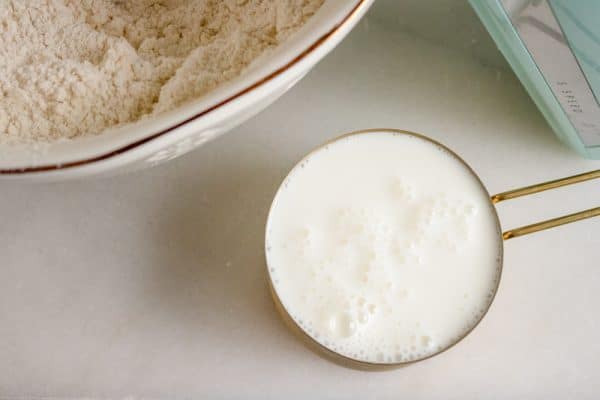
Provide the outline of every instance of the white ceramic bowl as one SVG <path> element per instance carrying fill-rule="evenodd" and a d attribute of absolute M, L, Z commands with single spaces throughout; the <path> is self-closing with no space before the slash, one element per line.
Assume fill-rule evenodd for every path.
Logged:
<path fill-rule="evenodd" d="M 54 180 L 108 174 L 151 166 L 177 157 L 201 145 L 238 125 L 263 109 L 288 90 L 345 37 L 368 9 L 374 0 L 326 0 L 317 13 L 290 39 L 267 55 L 258 59 L 241 76 L 219 87 L 199 100 L 153 118 L 106 131 L 99 135 L 44 145 L 16 147 L 12 146 L 0 147 L 0 179 Z"/>

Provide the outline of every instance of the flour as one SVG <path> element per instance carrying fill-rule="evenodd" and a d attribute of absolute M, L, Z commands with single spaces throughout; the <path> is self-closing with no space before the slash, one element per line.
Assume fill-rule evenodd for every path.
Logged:
<path fill-rule="evenodd" d="M 217 86 L 237 76 L 258 56 L 284 41 L 318 10 L 324 0 L 13 0 L 0 0 L 0 144 L 45 142 L 99 133 L 108 128 L 138 120 L 143 117 L 166 111 L 204 95 Z"/>

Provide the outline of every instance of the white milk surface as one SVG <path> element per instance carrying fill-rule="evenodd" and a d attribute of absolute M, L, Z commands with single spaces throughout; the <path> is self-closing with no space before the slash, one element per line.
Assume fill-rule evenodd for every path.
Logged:
<path fill-rule="evenodd" d="M 429 141 L 409 135 L 387 132 L 379 132 L 346 136 L 312 153 L 299 163 L 285 179 L 274 200 L 267 223 L 266 246 L 267 263 L 274 288 L 285 308 L 299 326 L 314 339 L 331 350 L 354 359 L 378 363 L 388 363 L 421 359 L 448 347 L 465 334 L 479 321 L 491 302 L 500 275 L 501 245 L 497 221 L 487 193 L 467 167 L 445 150 Z"/>

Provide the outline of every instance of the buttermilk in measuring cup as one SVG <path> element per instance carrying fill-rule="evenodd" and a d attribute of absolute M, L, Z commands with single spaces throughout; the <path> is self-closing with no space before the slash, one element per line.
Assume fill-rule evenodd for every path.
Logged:
<path fill-rule="evenodd" d="M 495 215 L 488 194 L 465 164 L 442 147 L 426 139 L 392 132 L 372 132 L 346 136 L 316 150 L 299 163 L 286 178 L 274 199 L 267 223 L 266 252 L 270 278 L 275 292 L 284 308 L 298 326 L 313 339 L 330 350 L 355 360 L 378 363 L 408 362 L 428 357 L 454 344 L 475 326 L 489 306 L 499 280 L 501 251 Z"/>

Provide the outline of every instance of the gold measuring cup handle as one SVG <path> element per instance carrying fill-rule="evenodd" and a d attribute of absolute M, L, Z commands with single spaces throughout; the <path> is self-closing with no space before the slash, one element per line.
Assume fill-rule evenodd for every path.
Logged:
<path fill-rule="evenodd" d="M 491 197 L 491 201 L 495 204 L 499 202 L 556 188 L 589 180 L 600 178 L 600 170 L 596 170 L 577 175 L 533 185 L 500 193 Z M 590 209 L 521 227 L 507 231 L 502 234 L 504 240 L 524 235 L 554 227 L 592 217 L 600 216 L 600 207 L 596 207 Z"/>

